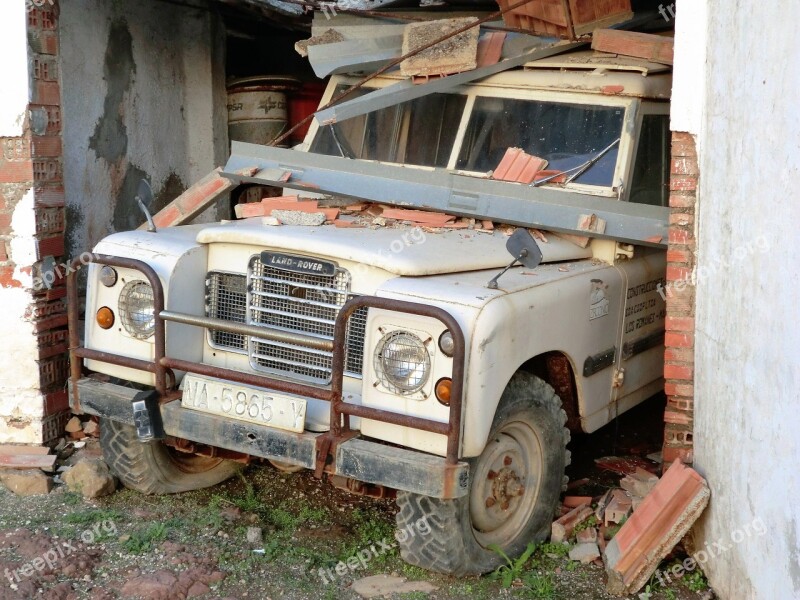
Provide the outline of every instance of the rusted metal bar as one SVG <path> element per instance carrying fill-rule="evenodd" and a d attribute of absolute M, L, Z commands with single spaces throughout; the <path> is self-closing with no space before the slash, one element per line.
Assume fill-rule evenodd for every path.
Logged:
<path fill-rule="evenodd" d="M 164 298 L 163 287 L 158 276 L 151 266 L 141 261 L 128 258 L 90 253 L 88 260 L 85 254 L 71 262 L 72 270 L 67 274 L 68 324 L 70 348 L 70 365 L 74 396 L 79 407 L 78 389 L 74 386 L 81 376 L 83 365 L 82 357 L 89 358 L 84 347 L 79 354 L 80 343 L 79 322 L 79 303 L 76 276 L 81 265 L 96 263 L 114 267 L 127 268 L 139 271 L 147 278 L 153 291 L 154 303 L 154 311 L 157 316 L 164 309 Z M 165 354 L 165 328 L 163 319 L 155 318 L 153 369 L 141 369 L 153 372 L 155 376 L 155 388 L 162 397 L 166 392 L 166 368 L 160 365 L 160 360 Z M 116 355 L 109 354 L 104 358 L 96 359 L 107 361 Z M 116 359 L 127 359 L 117 355 Z M 115 363 L 124 367 L 124 363 Z M 139 365 L 131 368 L 141 368 Z"/>
<path fill-rule="evenodd" d="M 334 346 L 333 340 L 297 333 L 293 333 L 259 325 L 251 325 L 210 317 L 203 317 L 164 310 L 160 314 L 161 318 L 168 321 L 200 327 L 273 341 L 301 346 L 326 351 L 332 351 Z"/>
<path fill-rule="evenodd" d="M 340 413 L 363 418 L 375 420 L 396 425 L 418 429 L 444 435 L 448 435 L 450 431 L 450 427 L 449 423 L 439 422 L 403 414 L 342 402 L 338 409 Z"/>
<path fill-rule="evenodd" d="M 157 369 L 156 362 L 114 354 L 107 352 L 90 349 L 83 347 L 74 349 L 74 355 L 80 358 L 94 360 L 107 363 L 148 372 L 155 373 Z"/>
<path fill-rule="evenodd" d="M 454 348 L 452 378 L 453 382 L 450 405 L 449 420 L 445 429 L 440 422 L 400 415 L 386 411 L 351 405 L 344 406 L 342 394 L 345 348 L 343 344 L 337 344 L 334 349 L 332 364 L 331 407 L 331 431 L 333 439 L 349 431 L 349 423 L 348 414 L 363 413 L 363 417 L 433 431 L 447 435 L 448 439 L 446 460 L 448 464 L 457 464 L 459 455 L 461 428 L 465 354 L 465 341 L 463 332 L 460 326 L 450 313 L 437 307 L 393 299 L 368 296 L 359 296 L 349 300 L 340 310 L 335 323 L 334 332 L 334 340 L 344 339 L 349 318 L 356 310 L 363 307 L 374 308 L 434 318 L 443 323 L 452 334 L 454 342 Z M 346 417 L 343 424 L 340 415 Z M 410 418 L 412 424 L 407 424 Z"/>
<path fill-rule="evenodd" d="M 245 384 L 277 391 L 326 401 L 330 399 L 331 391 L 326 388 L 320 388 L 286 380 L 275 379 L 259 375 L 188 361 L 166 357 L 159 360 L 162 366 L 174 369 Z"/>

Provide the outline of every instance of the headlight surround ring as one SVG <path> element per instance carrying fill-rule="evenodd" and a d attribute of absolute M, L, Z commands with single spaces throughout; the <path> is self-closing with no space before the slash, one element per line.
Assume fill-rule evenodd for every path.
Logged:
<path fill-rule="evenodd" d="M 144 340 L 152 336 L 155 330 L 155 319 L 154 296 L 152 288 L 149 283 L 142 280 L 136 280 L 126 283 L 121 292 L 118 301 L 118 315 L 125 330 L 134 338 Z"/>
<path fill-rule="evenodd" d="M 381 385 L 390 391 L 402 395 L 410 395 L 420 391 L 430 381 L 431 371 L 431 357 L 425 343 L 420 337 L 408 331 L 396 330 L 384 335 L 378 344 L 374 356 L 374 365 L 375 371 Z"/>

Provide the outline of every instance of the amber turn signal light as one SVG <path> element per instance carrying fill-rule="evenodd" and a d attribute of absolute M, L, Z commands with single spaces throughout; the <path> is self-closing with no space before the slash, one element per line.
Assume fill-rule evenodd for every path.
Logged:
<path fill-rule="evenodd" d="M 114 325 L 115 319 L 113 311 L 107 307 L 101 307 L 96 314 L 96 320 L 99 326 L 104 329 L 110 329 Z"/>
<path fill-rule="evenodd" d="M 435 392 L 437 400 L 442 404 L 446 406 L 450 406 L 451 396 L 452 380 L 449 378 L 442 378 L 437 383 L 435 387 Z"/>

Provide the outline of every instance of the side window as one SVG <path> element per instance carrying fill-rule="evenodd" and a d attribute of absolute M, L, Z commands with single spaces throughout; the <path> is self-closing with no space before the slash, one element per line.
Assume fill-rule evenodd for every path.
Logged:
<path fill-rule="evenodd" d="M 670 151 L 670 142 L 669 119 L 668 115 L 644 115 L 638 149 L 633 171 L 631 187 L 630 202 L 668 207 L 669 195 Z"/>

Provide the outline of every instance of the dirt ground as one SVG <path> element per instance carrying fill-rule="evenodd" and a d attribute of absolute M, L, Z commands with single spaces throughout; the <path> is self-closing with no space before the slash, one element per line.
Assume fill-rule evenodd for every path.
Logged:
<path fill-rule="evenodd" d="M 250 466 L 243 475 L 208 490 L 169 496 L 144 496 L 126 489 L 92 502 L 59 486 L 48 496 L 18 497 L 0 488 L 0 599 L 39 598 L 51 600 L 133 598 L 138 597 L 168 600 L 195 597 L 211 599 L 342 599 L 361 598 L 352 588 L 353 581 L 372 575 L 391 574 L 436 586 L 430 593 L 419 591 L 394 594 L 393 598 L 420 599 L 493 598 L 524 598 L 592 600 L 612 598 L 605 593 L 603 568 L 569 561 L 565 545 L 540 544 L 530 559 L 506 571 L 481 577 L 458 579 L 430 573 L 403 563 L 394 544 L 394 502 L 353 496 L 314 479 L 310 473 L 287 474 L 268 466 Z M 591 480 L 569 493 L 596 494 L 617 483 L 619 476 L 595 468 L 593 458 L 603 455 L 658 451 L 664 399 L 657 396 L 597 433 L 572 441 L 574 463 L 569 472 L 571 478 Z M 688 600 L 713 597 L 699 573 L 665 587 L 651 579 L 649 599 Z M 340 575 L 335 570 L 337 564 L 373 546 L 378 554 Z M 262 528 L 263 540 L 248 541 L 248 527 Z M 100 453 L 94 442 L 81 452 L 84 456 Z"/>

